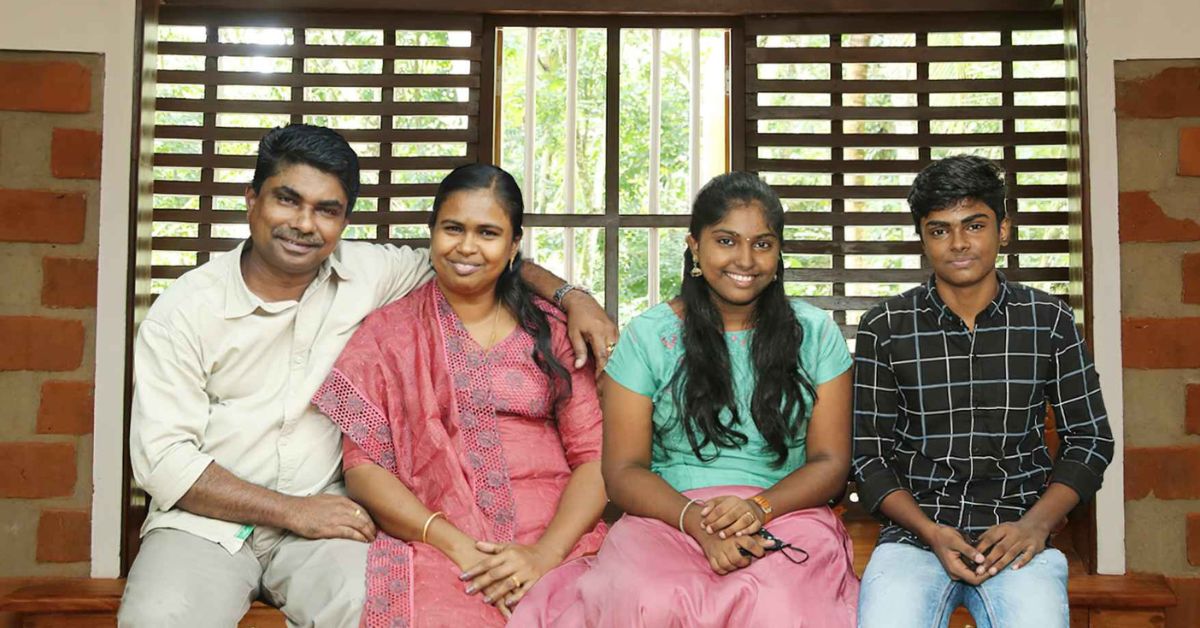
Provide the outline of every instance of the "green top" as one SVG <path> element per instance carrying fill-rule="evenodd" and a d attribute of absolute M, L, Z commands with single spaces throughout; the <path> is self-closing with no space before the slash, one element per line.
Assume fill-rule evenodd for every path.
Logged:
<path fill-rule="evenodd" d="M 788 461 L 778 468 L 772 466 L 775 458 L 751 419 L 750 404 L 755 382 L 749 349 L 754 331 L 725 332 L 733 371 L 734 392 L 741 422 L 737 429 L 748 437 L 748 443 L 740 448 L 720 449 L 711 442 L 701 450 L 709 462 L 700 461 L 693 451 L 678 415 L 669 384 L 683 356 L 682 322 L 668 303 L 661 303 L 631 320 L 622 333 L 620 340 L 604 371 L 620 385 L 653 401 L 653 422 L 656 429 L 652 447 L 651 469 L 680 492 L 697 488 L 728 485 L 771 486 L 806 462 L 806 433 L 802 431 L 791 446 Z M 800 364 L 814 386 L 827 382 L 846 371 L 853 364 L 846 343 L 837 326 L 825 311 L 797 299 L 790 301 L 804 333 L 800 354 Z M 812 399 L 805 393 L 805 400 L 811 414 Z M 722 420 L 730 421 L 730 411 L 724 410 Z"/>

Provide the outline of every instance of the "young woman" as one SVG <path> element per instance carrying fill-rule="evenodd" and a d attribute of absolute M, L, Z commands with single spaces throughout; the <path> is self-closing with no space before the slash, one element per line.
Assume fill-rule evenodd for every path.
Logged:
<path fill-rule="evenodd" d="M 850 538 L 827 504 L 844 490 L 850 457 L 850 356 L 837 326 L 824 311 L 785 295 L 782 279 L 783 208 L 776 194 L 754 174 L 732 173 L 714 178 L 694 201 L 681 295 L 630 320 L 604 373 L 602 401 L 604 420 L 603 474 L 610 498 L 627 513 L 612 529 L 597 556 L 569 563 L 549 574 L 518 609 L 510 625 L 601 626 L 854 626 L 858 582 L 852 570 Z"/>
<path fill-rule="evenodd" d="M 600 470 L 601 418 L 591 368 L 567 371 L 573 352 L 556 309 L 532 296 L 521 280 L 522 195 L 511 175 L 494 166 L 474 164 L 457 168 L 442 181 L 433 204 L 430 253 L 437 279 L 365 319 L 313 400 L 345 433 L 345 477 L 349 494 L 367 509 L 381 531 L 369 550 L 365 626 L 497 626 L 542 575 L 565 559 L 596 551 L 606 529 L 599 519 L 606 501 Z"/>

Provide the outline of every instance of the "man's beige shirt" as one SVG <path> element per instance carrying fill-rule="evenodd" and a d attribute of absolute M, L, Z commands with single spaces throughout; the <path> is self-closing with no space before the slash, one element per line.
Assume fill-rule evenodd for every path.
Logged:
<path fill-rule="evenodd" d="M 362 319 L 373 310 L 400 297 L 433 277 L 427 251 L 343 241 L 322 267 L 299 301 L 265 303 L 247 288 L 239 268 L 243 245 L 182 276 L 157 299 L 137 333 L 134 360 L 135 387 L 129 436 L 133 477 L 153 498 L 142 534 L 163 527 L 186 531 L 221 544 L 231 552 L 238 552 L 250 530 L 240 523 L 217 520 L 190 513 L 174 506 L 213 461 L 244 480 L 289 495 L 305 496 L 341 490 L 341 438 L 338 428 L 308 402 Z"/>

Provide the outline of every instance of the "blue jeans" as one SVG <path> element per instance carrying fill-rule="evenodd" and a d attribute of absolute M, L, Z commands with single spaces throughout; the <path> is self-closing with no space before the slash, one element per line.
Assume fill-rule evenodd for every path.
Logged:
<path fill-rule="evenodd" d="M 1068 567 L 1065 556 L 1057 549 L 1047 548 L 1018 571 L 1007 568 L 977 586 L 951 580 L 933 552 L 900 543 L 884 543 L 875 548 L 863 577 L 859 600 L 858 628 L 938 628 L 947 626 L 952 613 L 960 604 L 967 607 L 979 628 L 1069 628 L 1069 614 L 1067 590 Z"/>

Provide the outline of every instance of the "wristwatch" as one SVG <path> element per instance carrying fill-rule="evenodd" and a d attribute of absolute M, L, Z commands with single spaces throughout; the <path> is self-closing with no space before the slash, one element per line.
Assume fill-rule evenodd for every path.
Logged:
<path fill-rule="evenodd" d="M 764 525 L 772 519 L 772 514 L 773 510 L 768 500 L 763 495 L 759 494 L 748 498 L 755 503 L 763 512 L 765 517 L 763 523 Z"/>
<path fill-rule="evenodd" d="M 563 300 L 567 294 L 573 290 L 577 290 L 585 294 L 591 295 L 591 292 L 585 287 L 569 283 L 565 283 L 555 291 L 553 295 L 553 299 L 556 305 L 561 309 Z"/>

